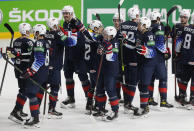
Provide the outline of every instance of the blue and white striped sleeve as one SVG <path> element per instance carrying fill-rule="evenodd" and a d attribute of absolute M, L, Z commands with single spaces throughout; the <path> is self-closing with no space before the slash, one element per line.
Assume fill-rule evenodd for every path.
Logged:
<path fill-rule="evenodd" d="M 44 52 L 45 50 L 43 46 L 35 46 L 34 49 L 34 61 L 31 67 L 33 70 L 37 72 L 41 66 L 43 66 L 45 62 L 45 53 Z"/>
<path fill-rule="evenodd" d="M 180 53 L 181 48 L 183 40 L 182 37 L 178 37 L 176 40 L 175 52 L 176 51 L 178 53 Z"/>
<path fill-rule="evenodd" d="M 145 56 L 144 54 L 145 58 L 151 58 L 155 57 L 156 53 L 156 50 L 152 47 L 146 46 L 147 50 Z"/>

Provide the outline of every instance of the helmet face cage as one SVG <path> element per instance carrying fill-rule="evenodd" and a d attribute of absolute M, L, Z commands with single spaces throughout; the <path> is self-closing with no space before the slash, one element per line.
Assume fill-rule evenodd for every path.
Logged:
<path fill-rule="evenodd" d="M 21 23 L 19 26 L 19 32 L 23 35 L 27 35 L 25 36 L 29 37 L 31 31 L 31 27 L 30 24 L 26 23 Z"/>

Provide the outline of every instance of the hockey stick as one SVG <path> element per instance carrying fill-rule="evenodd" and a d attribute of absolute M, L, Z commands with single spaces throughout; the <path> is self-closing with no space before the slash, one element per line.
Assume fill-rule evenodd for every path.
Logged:
<path fill-rule="evenodd" d="M 45 91 L 44 96 L 45 94 L 44 101 L 43 114 L 44 117 L 46 111 L 46 107 L 47 95 L 47 91 L 46 93 Z"/>
<path fill-rule="evenodd" d="M 167 13 L 167 21 L 166 22 L 168 27 L 169 25 L 169 16 L 179 7 L 175 6 L 171 8 Z M 168 35 L 167 38 L 166 46 L 168 49 Z M 166 65 L 168 68 L 168 62 L 167 60 Z"/>
<path fill-rule="evenodd" d="M 102 65 L 103 61 L 104 53 L 103 53 L 100 58 L 100 61 L 97 74 L 96 83 L 94 90 L 94 94 L 93 92 L 95 98 L 96 94 L 96 93 L 99 79 Z M 92 100 L 92 105 L 90 109 L 90 115 L 92 116 L 93 100 L 93 97 Z"/>
<path fill-rule="evenodd" d="M 59 100 L 47 91 L 47 90 L 43 88 L 40 84 L 30 77 L 28 79 L 34 84 L 44 91 L 46 93 L 47 93 L 57 101 Z M 3 56 L 4 60 L 12 66 L 18 71 L 22 74 L 23 74 L 23 71 L 11 62 L 6 58 L 5 53 Z"/>
<path fill-rule="evenodd" d="M 10 45 L 9 47 L 13 46 L 12 45 L 14 34 L 14 32 L 10 25 L 7 23 L 5 23 L 4 26 L 8 29 L 11 34 L 11 38 Z M 1 94 L 2 89 L 4 82 L 5 76 L 7 68 L 8 63 L 6 60 L 6 62 L 3 75 L 1 83 L 0 92 L 0 96 Z M 6 57 L 7 59 L 7 56 Z"/>
<path fill-rule="evenodd" d="M 167 26 L 169 26 L 169 17 L 178 8 L 177 6 L 174 6 L 167 12 Z M 176 75 L 175 75 L 175 100 L 177 98 L 177 90 L 176 90 Z M 166 61 L 167 75 L 168 75 L 168 60 Z M 173 46 L 174 44 L 172 44 L 172 54 L 174 52 L 174 46 Z M 167 42 L 166 42 L 166 46 L 168 48 L 168 36 L 167 36 Z M 176 67 L 174 67 L 176 71 Z M 173 40 L 173 43 L 174 43 L 174 40 Z M 168 85 L 168 82 L 167 82 L 167 85 Z M 176 66 L 176 64 L 174 66 Z M 172 60 L 172 61 L 174 61 Z M 172 56 L 173 56 L 173 55 Z M 173 58 L 172 58 L 173 59 Z M 173 63 L 172 63 L 173 64 Z"/>
<path fill-rule="evenodd" d="M 101 20 L 100 16 L 97 12 L 96 14 L 95 17 L 96 15 L 96 20 L 102 21 Z"/>
<path fill-rule="evenodd" d="M 124 70 L 124 66 L 123 53 L 123 44 L 122 41 L 120 45 L 121 55 L 121 59 L 122 73 L 122 79 L 124 85 L 125 83 L 125 79 Z M 118 5 L 118 9 L 119 19 L 119 23 L 120 29 L 119 27 L 119 32 L 122 33 L 121 26 L 120 12 L 120 9 L 124 1 L 125 0 L 120 0 L 119 4 Z"/>

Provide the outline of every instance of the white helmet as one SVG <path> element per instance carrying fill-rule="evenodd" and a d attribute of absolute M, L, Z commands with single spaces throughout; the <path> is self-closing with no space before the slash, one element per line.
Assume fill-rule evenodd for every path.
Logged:
<path fill-rule="evenodd" d="M 64 6 L 62 10 L 62 13 L 67 12 L 68 12 L 73 15 L 73 19 L 74 18 L 76 17 L 74 11 L 73 7 L 69 5 L 65 6 Z"/>
<path fill-rule="evenodd" d="M 93 30 L 96 28 L 94 27 L 98 28 L 103 26 L 101 21 L 97 20 L 92 20 L 90 24 L 89 25 L 90 29 Z"/>
<path fill-rule="evenodd" d="M 190 16 L 190 10 L 188 9 L 184 9 L 180 11 L 180 16 L 184 16 L 188 18 L 189 20 Z"/>
<path fill-rule="evenodd" d="M 31 29 L 31 28 L 30 24 L 26 23 L 22 23 L 20 24 L 19 25 L 19 32 L 24 35 L 28 35 L 27 34 L 26 32 L 29 31 L 30 33 Z"/>
<path fill-rule="evenodd" d="M 140 15 L 140 11 L 137 7 L 133 7 L 129 9 L 128 12 L 128 17 L 132 19 L 136 19 L 136 16 L 139 15 Z"/>
<path fill-rule="evenodd" d="M 107 26 L 104 30 L 104 33 L 108 35 L 108 36 L 112 36 L 114 38 L 116 36 L 117 32 L 118 31 L 114 28 L 116 27 L 111 26 Z"/>
<path fill-rule="evenodd" d="M 194 13 L 193 11 L 192 18 L 194 24 Z"/>
<path fill-rule="evenodd" d="M 33 28 L 34 35 L 37 33 L 35 32 L 39 32 L 39 35 L 45 35 L 46 33 L 46 26 L 42 24 L 36 24 Z"/>
<path fill-rule="evenodd" d="M 146 25 L 146 28 L 149 28 L 151 25 L 151 20 L 149 18 L 145 17 L 141 17 L 140 20 L 140 22 L 141 26 Z"/>
<path fill-rule="evenodd" d="M 3 20 L 3 14 L 1 8 L 0 11 L 0 25 Z"/>
<path fill-rule="evenodd" d="M 161 18 L 161 14 L 157 11 L 152 11 L 154 12 L 151 12 L 150 16 L 150 20 L 157 20 L 157 18 Z"/>
<path fill-rule="evenodd" d="M 53 27 L 56 26 L 58 27 L 59 21 L 55 18 L 49 18 L 47 21 L 47 26 L 52 29 L 55 30 L 57 30 Z"/>
<path fill-rule="evenodd" d="M 119 14 L 117 13 L 115 13 L 113 17 L 113 20 L 115 20 L 119 19 Z M 124 16 L 121 14 L 120 13 L 120 18 L 121 22 L 124 22 Z"/>

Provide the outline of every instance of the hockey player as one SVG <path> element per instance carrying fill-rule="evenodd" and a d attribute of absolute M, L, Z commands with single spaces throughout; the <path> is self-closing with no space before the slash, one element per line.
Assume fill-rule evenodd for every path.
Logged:
<path fill-rule="evenodd" d="M 157 11 L 152 11 L 150 17 L 152 23 L 150 29 L 151 32 L 154 33 L 155 37 L 156 47 L 159 52 L 164 53 L 166 51 L 165 42 L 165 28 L 161 22 L 160 21 L 161 14 Z M 166 78 L 162 79 L 159 79 L 159 90 L 160 96 L 162 100 L 166 100 L 167 98 L 167 87 L 166 82 L 167 84 Z M 152 77 L 151 83 L 148 87 L 149 91 L 149 105 L 157 106 L 155 105 L 159 104 L 155 102 L 153 96 L 154 86 L 154 82 L 156 78 L 157 80 L 157 75 L 154 74 Z M 163 62 L 163 65 L 165 65 L 165 61 L 164 60 L 168 60 L 171 57 L 169 48 L 167 48 L 167 53 L 164 54 L 164 59 L 162 62 Z M 172 105 L 164 102 L 167 102 L 165 101 L 160 104 L 161 107 L 172 107 Z M 168 70 L 163 70 L 166 71 Z M 166 73 L 167 75 L 167 72 Z"/>
<path fill-rule="evenodd" d="M 184 72 L 184 67 L 183 69 L 184 65 L 183 67 L 182 57 L 180 51 L 177 53 L 176 54 L 176 49 L 173 54 L 174 57 L 175 67 L 176 68 L 175 73 L 177 78 L 179 90 L 179 95 L 177 99 L 176 97 L 176 101 L 177 101 L 182 104 L 184 105 L 189 103 L 186 100 L 186 95 L 187 97 L 186 91 L 188 82 L 184 80 L 184 79 L 188 79 L 186 78 L 182 79 L 181 81 L 181 79 Z M 173 45 L 174 49 L 177 45 L 175 44 L 177 43 L 176 40 L 178 40 L 178 38 L 183 39 L 186 37 L 181 35 L 183 34 L 182 33 L 184 29 L 184 27 L 189 26 L 188 22 L 190 17 L 190 11 L 186 9 L 183 9 L 180 13 L 180 15 L 181 23 L 177 24 L 173 27 L 172 34 L 172 36 L 175 41 L 174 40 L 174 47 Z M 178 44 L 180 42 L 179 40 Z"/>
<path fill-rule="evenodd" d="M 88 40 L 86 38 L 85 49 L 85 53 L 84 58 L 86 62 L 89 72 L 91 86 L 88 92 L 88 97 L 86 106 L 86 110 L 90 110 L 92 107 L 94 111 L 96 108 L 96 101 L 95 104 L 94 108 L 93 106 L 93 100 L 94 92 L 96 84 L 97 69 L 96 64 L 96 55 L 98 44 L 97 42 L 86 41 Z M 97 20 L 93 20 L 89 25 L 89 29 L 88 30 L 90 34 L 94 40 L 97 40 L 98 36 L 102 34 L 103 29 L 103 25 L 101 21 Z"/>
<path fill-rule="evenodd" d="M 164 45 L 161 45 L 161 43 L 157 41 L 156 40 L 155 36 L 152 32 L 147 29 L 149 29 L 151 25 L 151 21 L 150 19 L 146 17 L 142 17 L 140 20 L 140 24 L 139 29 L 140 30 L 142 34 L 142 38 L 141 45 L 137 46 L 137 52 L 142 55 L 144 56 L 144 58 L 141 64 L 142 64 L 142 66 L 140 70 L 140 76 L 139 74 L 140 80 L 139 84 L 140 96 L 140 109 L 134 112 L 134 115 L 140 116 L 145 114 L 149 112 L 148 102 L 149 94 L 148 87 L 151 82 L 151 79 L 154 73 L 156 73 L 157 77 L 161 80 L 163 80 L 165 85 L 163 86 L 167 86 L 166 85 L 165 81 L 167 80 L 166 68 L 164 62 L 164 56 L 167 52 L 167 51 Z M 168 104 L 166 100 L 167 99 L 161 99 L 160 107 L 161 106 Z"/>
<path fill-rule="evenodd" d="M 188 10 L 183 9 L 180 13 L 181 21 L 183 23 L 185 23 L 185 25 L 180 36 L 177 38 L 176 43 L 176 53 L 180 60 L 179 61 L 181 64 L 182 65 L 180 69 L 181 70 L 180 75 L 178 80 L 179 92 L 179 97 L 178 102 L 183 105 L 188 104 L 188 103 L 186 100 L 186 92 L 189 80 L 191 79 L 190 95 L 190 99 L 189 103 L 193 105 L 194 107 L 194 86 L 193 82 L 194 78 L 194 57 L 193 59 L 194 51 L 194 44 L 193 46 L 194 38 L 194 26 L 192 25 L 188 25 L 188 21 L 190 17 L 190 11 Z"/>
<path fill-rule="evenodd" d="M 31 119 L 28 120 L 23 124 L 28 127 L 28 126 L 32 127 L 33 126 L 38 127 L 39 121 L 39 104 L 38 99 L 36 96 L 36 95 L 40 89 L 39 88 L 38 86 L 31 82 L 28 78 L 31 77 L 37 82 L 41 85 L 43 86 L 44 82 L 45 84 L 48 78 L 48 74 L 49 56 L 49 44 L 45 41 L 44 36 L 46 33 L 46 26 L 41 24 L 38 24 L 33 27 L 34 36 L 36 40 L 36 41 L 32 50 L 33 56 L 34 57 L 30 60 L 32 63 L 32 65 L 28 67 L 25 73 L 23 74 L 22 75 L 23 78 L 28 80 L 27 85 L 26 93 L 28 98 L 29 98 L 30 105 Z"/>
<path fill-rule="evenodd" d="M 101 71 L 98 71 L 100 74 L 96 91 L 96 95 L 97 105 L 99 109 L 99 111 L 98 112 L 93 114 L 95 116 L 100 116 L 104 115 L 104 112 L 103 112 L 107 98 L 105 92 L 106 91 L 109 97 L 109 99 L 112 111 L 112 112 L 104 118 L 107 120 L 112 120 L 118 117 L 118 111 L 119 107 L 118 102 L 119 101 L 117 95 L 115 86 L 116 82 L 116 78 L 118 74 L 118 50 L 119 44 L 116 40 L 115 37 L 117 32 L 115 28 L 113 26 L 109 26 L 105 28 L 103 32 L 103 38 L 102 38 L 97 50 L 98 54 L 100 54 L 100 59 L 103 59 L 102 64 L 101 62 L 102 66 Z"/>
<path fill-rule="evenodd" d="M 75 107 L 74 90 L 74 85 L 73 74 L 76 73 L 77 73 L 82 85 L 83 89 L 85 93 L 85 97 L 87 97 L 87 93 L 90 87 L 90 83 L 88 79 L 85 61 L 84 61 L 85 39 L 85 38 L 90 40 L 92 41 L 93 40 L 88 32 L 83 25 L 80 20 L 75 17 L 74 10 L 72 6 L 64 6 L 63 10 L 62 11 L 64 19 L 63 28 L 64 30 L 69 32 L 69 34 L 72 34 L 73 33 L 76 38 L 73 42 L 71 38 L 71 40 L 67 40 L 65 46 L 65 51 L 64 70 L 64 74 L 66 79 L 66 83 L 67 95 L 68 95 L 67 99 L 62 102 L 61 105 L 62 108 L 69 107 L 73 108 Z"/>
<path fill-rule="evenodd" d="M 48 26 L 50 30 L 47 31 L 45 35 L 45 39 L 50 45 L 49 64 L 49 73 L 48 82 L 44 84 L 45 89 L 50 88 L 51 92 L 50 92 L 53 96 L 57 98 L 58 96 L 59 89 L 61 84 L 61 71 L 63 64 L 63 56 L 64 46 L 65 42 L 60 39 L 64 36 L 62 32 L 58 30 L 60 29 L 58 27 L 59 21 L 55 18 L 51 18 L 47 20 L 47 26 Z M 49 106 L 48 115 L 51 115 L 49 116 L 54 117 L 61 118 L 62 114 L 61 112 L 56 111 L 55 106 L 56 108 L 56 99 L 52 98 L 54 97 L 49 97 Z M 39 100 L 39 104 L 41 104 L 41 103 L 44 93 L 43 89 L 42 91 L 41 89 L 37 95 L 37 96 Z M 50 85 L 49 86 L 49 87 L 46 86 Z"/>
<path fill-rule="evenodd" d="M 119 103 L 123 103 L 125 102 L 121 99 L 121 95 L 120 91 L 121 93 L 122 82 L 122 78 L 121 74 L 122 76 L 121 71 L 123 69 L 119 68 L 119 73 L 116 81 L 116 85 L 117 95 L 120 100 L 119 99 Z M 118 36 L 119 34 L 120 29 L 119 31 L 120 27 L 119 22 L 119 14 L 117 13 L 115 13 L 112 20 L 113 20 L 113 22 L 114 26 L 117 31 L 117 33 L 116 38 L 120 37 Z M 121 13 L 120 18 L 120 22 L 123 23 L 124 21 L 123 15 Z M 120 63 L 121 60 L 119 60 L 119 66 L 120 68 L 121 66 L 121 61 Z M 118 57 L 120 59 L 121 55 L 120 57 L 120 53 L 119 52 Z"/>
<path fill-rule="evenodd" d="M 133 7 L 128 10 L 128 17 L 132 20 L 128 21 L 127 21 L 121 24 L 121 32 L 123 36 L 124 34 L 124 38 L 122 41 L 124 45 L 123 48 L 123 58 L 125 67 L 124 68 L 125 84 L 121 85 L 123 86 L 124 98 L 124 106 L 125 112 L 127 112 L 131 110 L 137 110 L 137 108 L 132 105 L 132 102 L 135 94 L 137 83 L 137 55 L 136 48 L 135 50 L 137 37 L 136 35 L 138 30 L 138 24 L 140 13 L 139 9 L 134 7 Z"/>
<path fill-rule="evenodd" d="M 12 58 L 14 65 L 21 69 L 23 72 L 32 64 L 31 59 L 33 44 L 34 44 L 32 40 L 29 39 L 31 27 L 30 24 L 26 23 L 21 23 L 19 26 L 19 32 L 21 33 L 21 37 L 17 38 L 13 43 L 13 48 L 9 49 L 8 47 L 7 52 L 8 58 Z M 16 77 L 18 82 L 19 92 L 18 92 L 15 106 L 9 117 L 8 117 L 9 119 L 18 123 L 22 123 L 23 122 L 23 118 L 21 117 L 25 117 L 28 115 L 25 113 L 23 113 L 23 107 L 27 99 L 26 93 L 25 91 L 27 87 L 26 85 L 27 81 L 27 80 L 21 77 L 21 72 L 20 74 L 17 70 L 13 70 L 15 71 L 15 77 Z"/>

